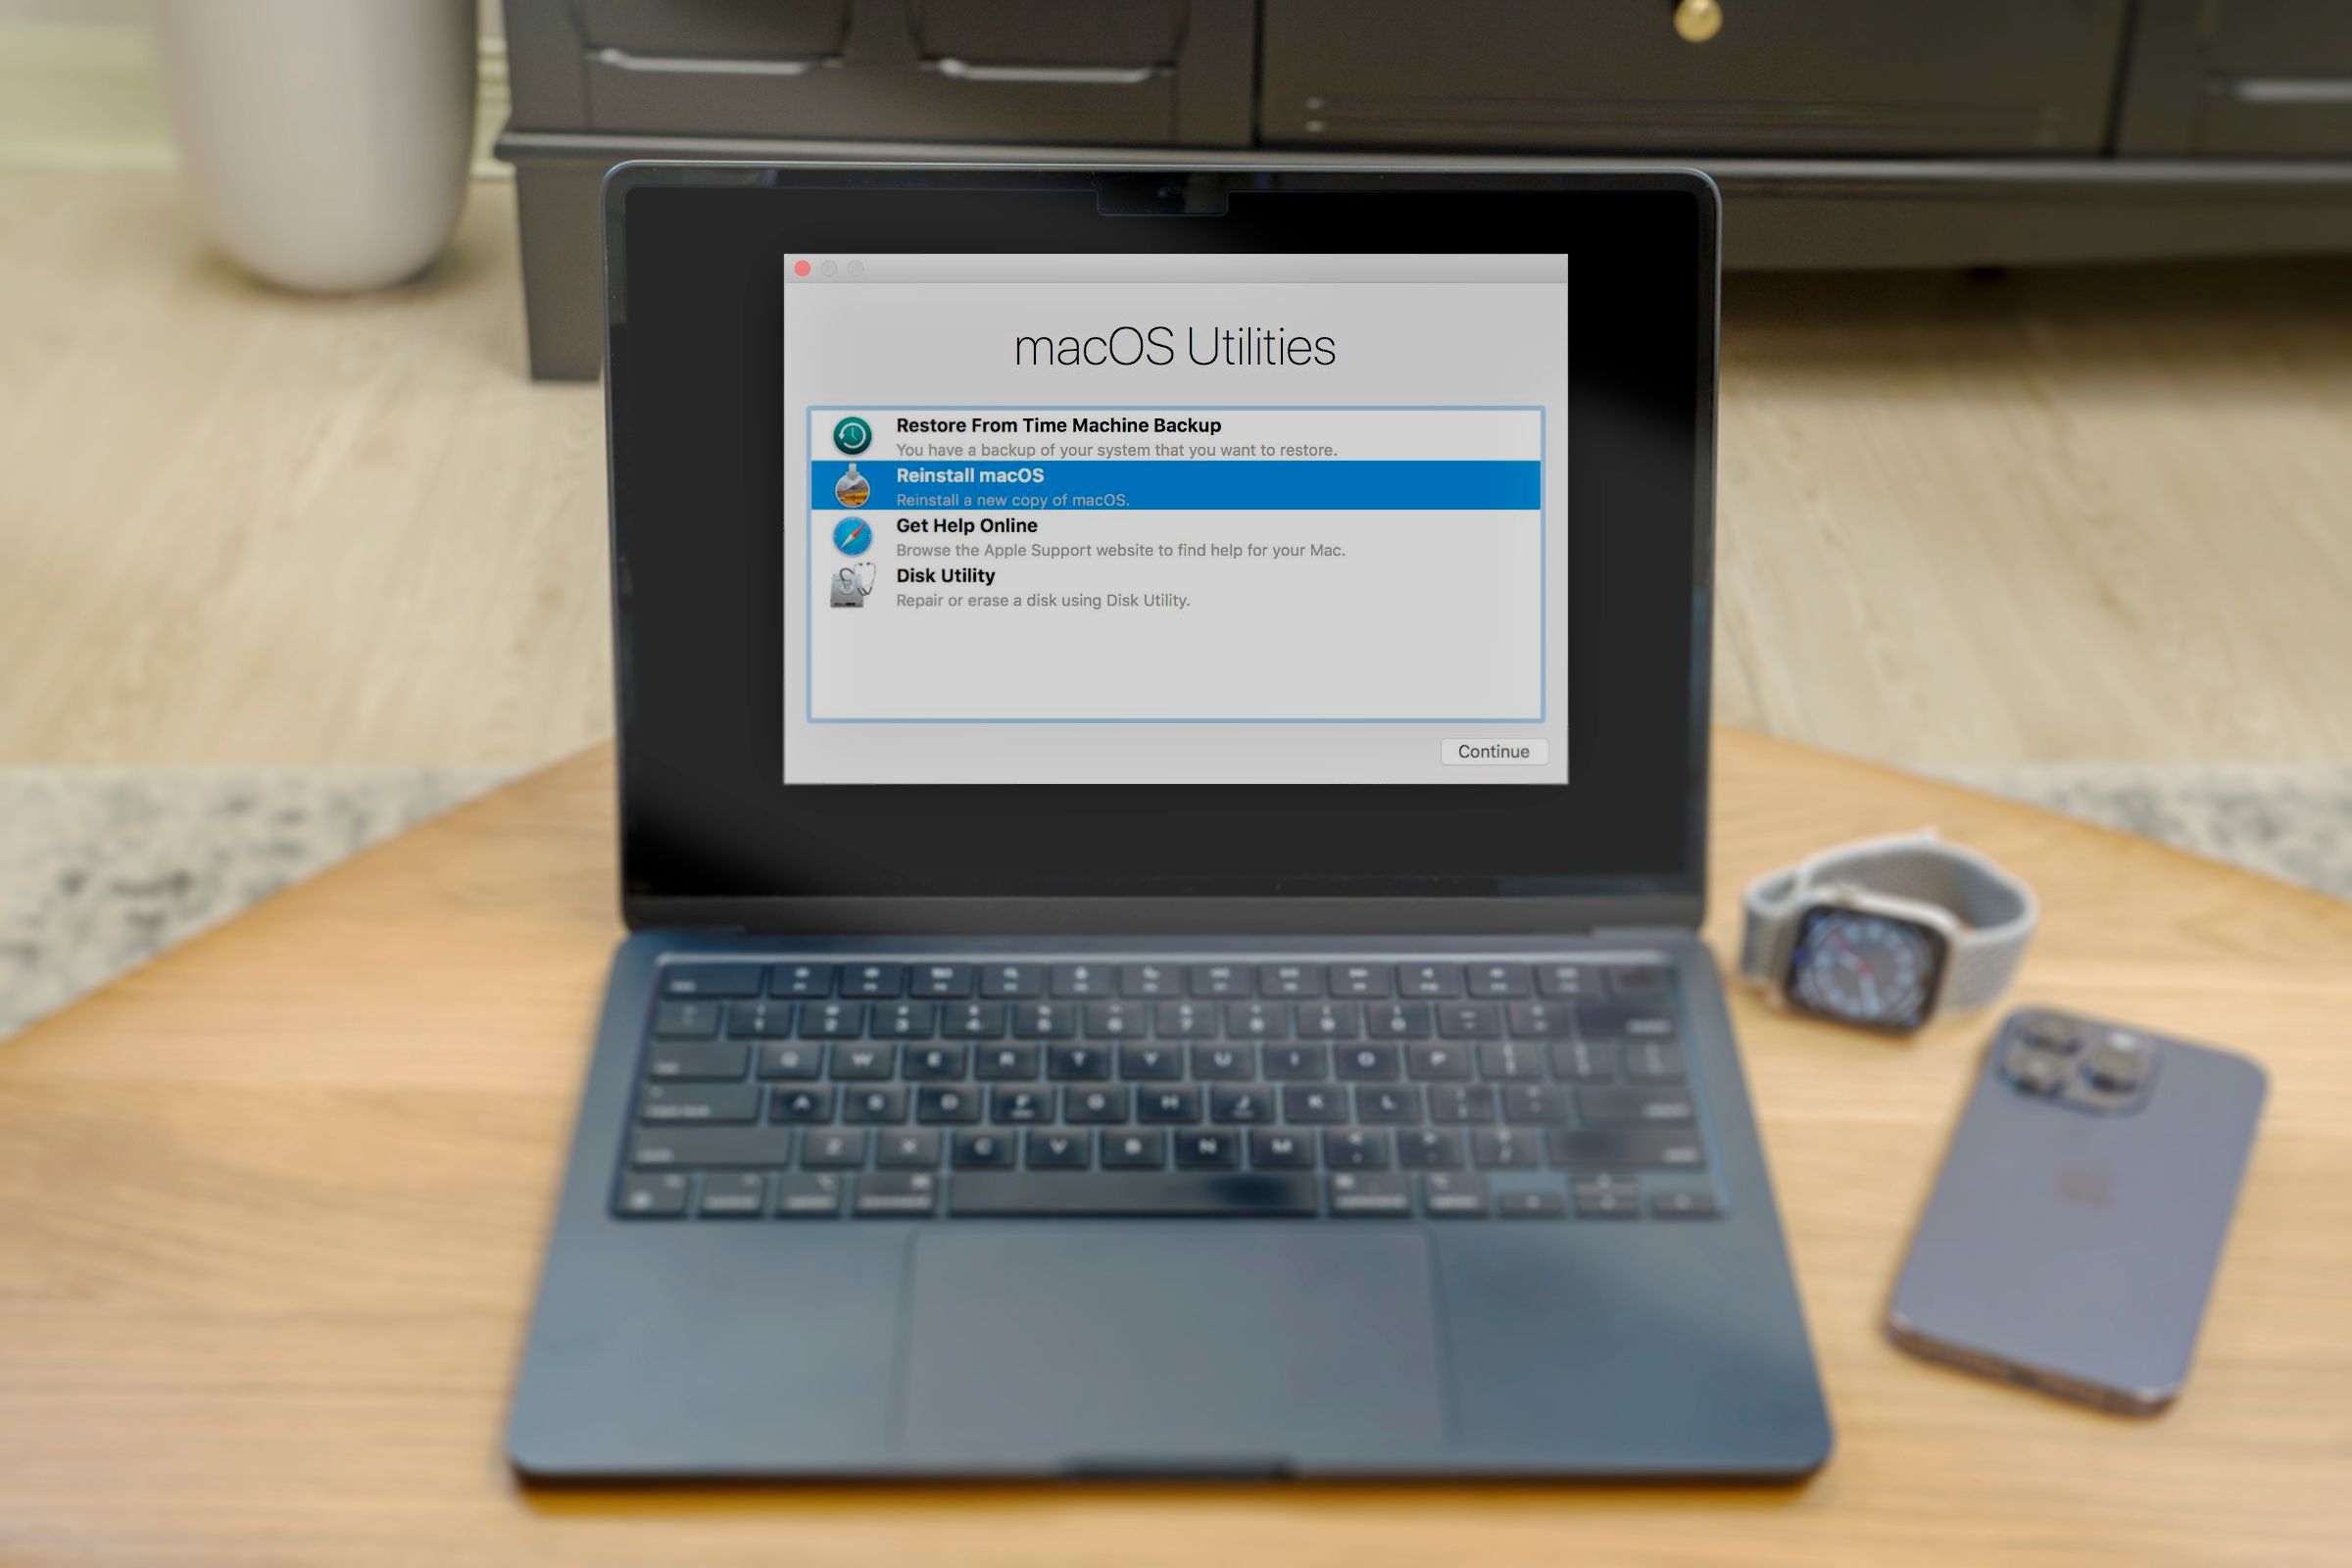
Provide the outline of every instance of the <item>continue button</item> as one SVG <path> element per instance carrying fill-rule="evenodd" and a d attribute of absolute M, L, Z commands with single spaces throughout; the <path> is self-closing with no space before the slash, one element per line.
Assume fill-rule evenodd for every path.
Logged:
<path fill-rule="evenodd" d="M 1443 742 L 1442 760 L 1448 765 L 1544 765 L 1548 760 L 1548 740 L 1544 738 L 1491 738 L 1487 739 L 1447 739 Z"/>

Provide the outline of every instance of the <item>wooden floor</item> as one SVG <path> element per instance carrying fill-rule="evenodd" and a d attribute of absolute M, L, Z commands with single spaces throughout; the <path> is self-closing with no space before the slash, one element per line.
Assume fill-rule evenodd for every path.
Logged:
<path fill-rule="evenodd" d="M 360 302 L 304 300 L 252 286 L 206 253 L 170 179 L 154 174 L 0 171 L 0 761 L 523 765 L 564 754 L 610 732 L 601 400 L 593 387 L 533 385 L 524 376 L 512 187 L 478 182 L 451 255 L 419 284 Z M 2352 261 L 2005 276 L 1735 277 L 1727 283 L 1718 712 L 1725 720 L 1896 762 L 2352 758 Z"/>

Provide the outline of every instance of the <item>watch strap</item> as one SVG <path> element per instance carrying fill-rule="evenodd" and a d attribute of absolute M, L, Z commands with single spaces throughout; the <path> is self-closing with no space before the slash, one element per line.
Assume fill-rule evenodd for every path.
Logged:
<path fill-rule="evenodd" d="M 1849 843 L 1824 852 L 1794 865 L 1757 878 L 1743 893 L 1745 920 L 1740 959 L 1741 976 L 1758 984 L 1777 985 L 1786 973 L 1801 916 L 1824 889 L 1847 884 L 1880 895 L 1927 904 L 1949 911 L 1963 927 L 1953 942 L 1940 998 L 1941 1010 L 1962 1011 L 1992 1002 L 2008 988 L 2037 922 L 2038 910 L 2031 890 L 1981 853 L 1948 843 L 1928 831 Z"/>

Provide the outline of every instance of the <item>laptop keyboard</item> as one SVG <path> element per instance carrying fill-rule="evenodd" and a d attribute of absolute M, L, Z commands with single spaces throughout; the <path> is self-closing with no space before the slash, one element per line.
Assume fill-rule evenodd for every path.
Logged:
<path fill-rule="evenodd" d="M 1667 968 L 1650 964 L 1498 961 L 704 961 L 679 958 L 661 967 L 613 1204 L 619 1217 L 648 1220 L 1125 1216 L 1705 1219 L 1720 1212 Z"/>

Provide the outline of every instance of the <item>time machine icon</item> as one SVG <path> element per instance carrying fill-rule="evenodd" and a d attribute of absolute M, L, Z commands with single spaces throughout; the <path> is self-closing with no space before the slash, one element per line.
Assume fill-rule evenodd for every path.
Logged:
<path fill-rule="evenodd" d="M 832 439 L 838 450 L 847 455 L 856 456 L 864 452 L 871 444 L 873 433 L 870 424 L 862 416 L 849 416 L 839 420 L 833 428 Z"/>

